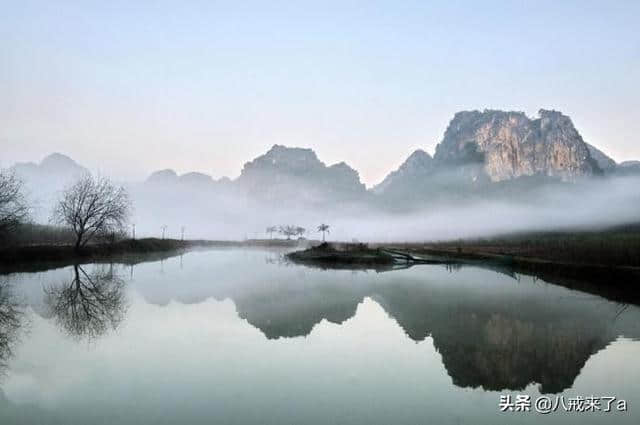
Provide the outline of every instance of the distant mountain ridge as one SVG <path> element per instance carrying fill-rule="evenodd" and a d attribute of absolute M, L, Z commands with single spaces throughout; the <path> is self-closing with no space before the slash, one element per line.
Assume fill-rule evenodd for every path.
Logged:
<path fill-rule="evenodd" d="M 264 154 L 245 164 L 241 173 L 236 182 L 245 191 L 250 194 L 264 199 L 279 200 L 289 199 L 296 194 L 306 198 L 310 201 L 322 201 L 333 196 L 340 199 L 356 197 L 366 193 L 365 185 L 361 183 L 358 172 L 343 162 L 328 166 L 319 160 L 315 152 L 310 149 L 288 147 L 276 144 Z"/>
<path fill-rule="evenodd" d="M 640 175 L 640 161 L 628 161 L 618 164 L 599 149 L 584 141 L 569 117 L 557 111 L 540 109 L 538 118 L 529 118 L 523 112 L 491 110 L 458 112 L 453 116 L 433 157 L 421 149 L 414 151 L 397 170 L 391 172 L 378 184 L 368 190 L 361 181 L 357 171 L 344 162 L 328 165 L 321 161 L 312 149 L 274 145 L 268 151 L 245 164 L 239 177 L 234 180 L 224 178 L 217 180 L 205 173 L 189 172 L 179 175 L 171 168 L 153 172 L 143 184 L 158 188 L 176 185 L 193 188 L 219 188 L 229 193 L 243 193 L 251 199 L 274 202 L 304 202 L 319 203 L 358 200 L 371 196 L 392 197 L 400 201 L 406 198 L 426 199 L 437 190 L 449 190 L 453 187 L 470 188 L 532 177 L 548 178 L 569 182 L 585 177 L 604 175 Z M 12 168 L 29 186 L 41 191 L 57 191 L 70 181 L 88 171 L 69 157 L 55 152 L 38 163 L 17 163 Z"/>
<path fill-rule="evenodd" d="M 29 162 L 17 163 L 10 168 L 24 183 L 27 189 L 27 196 L 32 207 L 32 215 L 38 221 L 45 222 L 49 219 L 50 207 L 61 190 L 78 178 L 90 170 L 82 166 L 69 157 L 59 153 L 52 153 L 41 160 L 41 163 Z"/>
<path fill-rule="evenodd" d="M 14 172 L 25 179 L 40 179 L 49 180 L 52 174 L 57 177 L 72 178 L 89 171 L 88 169 L 80 165 L 68 156 L 58 153 L 52 153 L 41 160 L 41 163 L 29 162 L 16 163 L 12 168 Z"/>
<path fill-rule="evenodd" d="M 378 194 L 394 190 L 399 185 L 411 185 L 427 178 L 433 170 L 434 164 L 433 158 L 425 151 L 418 149 L 412 153 L 402 165 L 396 170 L 387 175 L 383 181 L 373 187 L 372 191 Z"/>
<path fill-rule="evenodd" d="M 450 122 L 441 141 L 437 146 L 433 157 L 421 149 L 414 151 L 403 163 L 367 192 L 377 195 L 387 194 L 396 191 L 402 192 L 416 186 L 429 186 L 439 173 L 459 174 L 461 181 L 474 181 L 502 182 L 525 177 L 546 177 L 569 182 L 584 177 L 613 174 L 626 175 L 640 173 L 640 162 L 628 161 L 618 164 L 598 148 L 584 141 L 569 117 L 558 111 L 541 109 L 537 118 L 529 118 L 523 112 L 493 110 L 475 111 L 463 111 L 456 113 Z M 312 149 L 286 146 L 275 144 L 264 154 L 246 163 L 238 179 L 232 181 L 250 192 L 264 195 L 271 194 L 290 184 L 313 185 L 316 189 L 340 193 L 360 194 L 366 190 L 360 179 L 357 171 L 344 162 L 328 166 L 323 163 Z"/>
<path fill-rule="evenodd" d="M 190 187 L 194 189 L 219 186 L 229 183 L 230 181 L 226 176 L 216 180 L 209 174 L 198 172 L 187 172 L 180 175 L 173 169 L 163 169 L 151 173 L 144 182 L 145 185 L 160 189 L 172 186 Z"/>

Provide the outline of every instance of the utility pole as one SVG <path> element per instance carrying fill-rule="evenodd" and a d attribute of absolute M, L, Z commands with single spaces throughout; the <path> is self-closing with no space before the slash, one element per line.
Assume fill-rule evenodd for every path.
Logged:
<path fill-rule="evenodd" d="M 184 238 L 185 226 L 182 226 L 181 229 L 181 240 L 184 241 Z"/>
<path fill-rule="evenodd" d="M 135 240 L 136 238 L 136 226 L 134 222 L 132 225 L 132 239 Z"/>
<path fill-rule="evenodd" d="M 168 226 L 167 225 L 163 225 L 162 227 L 161 225 L 162 233 L 162 238 L 164 241 L 165 237 L 165 232 Z"/>

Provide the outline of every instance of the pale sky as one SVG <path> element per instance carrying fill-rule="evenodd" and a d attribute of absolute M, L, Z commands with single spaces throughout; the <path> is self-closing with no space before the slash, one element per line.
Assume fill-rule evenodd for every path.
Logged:
<path fill-rule="evenodd" d="M 518 110 L 534 116 L 539 108 L 558 109 L 570 116 L 583 137 L 619 161 L 640 158 L 640 1 L 480 1 L 361 1 L 229 1 L 87 1 L 79 2 L 23 0 L 3 3 L 0 26 L 0 167 L 19 161 L 37 161 L 53 151 L 65 153 L 92 170 L 133 179 L 142 179 L 151 171 L 163 168 L 237 177 L 243 163 L 265 152 L 273 143 L 312 148 L 326 164 L 345 161 L 356 169 L 367 186 L 377 183 L 418 147 L 432 153 L 455 111 L 484 108 Z"/>

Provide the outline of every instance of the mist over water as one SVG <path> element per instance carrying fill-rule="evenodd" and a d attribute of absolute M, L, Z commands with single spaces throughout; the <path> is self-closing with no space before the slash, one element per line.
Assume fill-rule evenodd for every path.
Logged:
<path fill-rule="evenodd" d="M 181 238 L 181 228 L 185 226 L 185 238 L 200 239 L 236 240 L 269 237 L 265 232 L 266 226 L 291 224 L 306 227 L 308 238 L 319 238 L 315 230 L 320 223 L 331 224 L 330 239 L 345 241 L 427 241 L 498 235 L 503 233 L 565 229 L 590 229 L 637 222 L 640 218 L 640 176 L 585 179 L 575 183 L 545 184 L 533 187 L 511 188 L 505 193 L 495 191 L 490 193 L 451 189 L 424 193 L 421 188 L 409 189 L 406 196 L 392 199 L 366 191 L 349 199 L 313 198 L 314 190 L 302 186 L 294 187 L 274 199 L 265 199 L 243 190 L 235 183 L 202 185 L 186 184 L 160 186 L 147 183 L 123 183 L 130 193 L 133 204 L 131 223 L 135 223 L 137 237 L 159 237 L 162 226 L 167 225 L 166 236 L 172 238 Z M 34 221 L 47 224 L 56 198 L 66 183 L 62 180 L 56 187 L 28 185 Z"/>
<path fill-rule="evenodd" d="M 268 226 L 292 225 L 305 227 L 307 238 L 320 238 L 315 230 L 320 223 L 330 224 L 330 239 L 342 241 L 422 241 L 498 235 L 503 233 L 561 229 L 598 228 L 640 222 L 640 173 L 635 168 L 621 166 L 605 175 L 575 177 L 568 180 L 536 174 L 499 181 L 489 179 L 482 162 L 434 164 L 426 152 L 416 152 L 396 171 L 389 174 L 384 183 L 368 189 L 361 183 L 357 171 L 343 163 L 326 166 L 312 150 L 275 145 L 266 154 L 246 163 L 239 178 L 215 180 L 203 173 L 176 174 L 172 169 L 155 172 L 142 182 L 123 181 L 116 176 L 110 178 L 127 188 L 134 208 L 129 224 L 135 224 L 137 237 L 160 237 L 164 226 L 167 238 L 180 238 L 195 239 L 237 240 L 271 237 L 264 232 Z M 65 188 L 89 170 L 64 155 L 52 154 L 39 163 L 15 164 L 14 171 L 24 181 L 26 196 L 35 222 L 48 223 L 57 200 Z"/>
<path fill-rule="evenodd" d="M 188 238 L 230 239 L 266 238 L 265 228 L 272 225 L 295 224 L 313 231 L 321 223 L 331 224 L 331 240 L 388 241 L 412 241 L 437 240 L 494 235 L 512 232 L 584 228 L 591 229 L 635 222 L 640 219 L 640 177 L 618 177 L 603 179 L 594 179 L 574 184 L 551 185 L 525 190 L 511 197 L 495 195 L 483 197 L 469 193 L 454 199 L 439 198 L 417 202 L 410 199 L 381 205 L 381 201 L 370 195 L 363 199 L 344 202 L 323 202 L 315 204 L 291 199 L 274 202 L 253 199 L 243 194 L 220 194 L 192 188 L 180 188 L 150 192 L 141 187 L 132 190 L 135 207 L 134 219 L 139 235 L 157 236 L 161 225 L 168 225 L 168 234 L 175 238 L 184 224 Z M 310 233 L 307 237 L 318 238 L 318 234 Z"/>

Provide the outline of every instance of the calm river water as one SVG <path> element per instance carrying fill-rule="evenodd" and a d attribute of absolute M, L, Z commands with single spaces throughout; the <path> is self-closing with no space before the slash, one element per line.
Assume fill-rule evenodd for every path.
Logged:
<path fill-rule="evenodd" d="M 0 424 L 515 424 L 554 423 L 597 424 L 640 424 L 640 308 L 550 284 L 530 277 L 473 267 L 422 266 L 385 272 L 323 270 L 282 262 L 282 252 L 253 249 L 193 251 L 183 255 L 134 265 L 100 264 L 0 276 Z M 535 411 L 540 396 L 558 405 L 556 411 L 546 414 Z M 626 411 L 617 411 L 620 398 L 626 401 Z"/>

